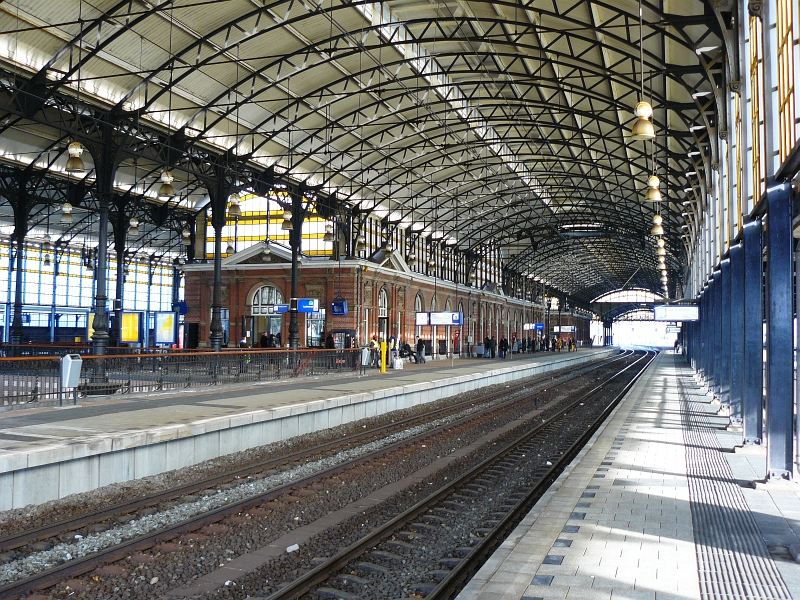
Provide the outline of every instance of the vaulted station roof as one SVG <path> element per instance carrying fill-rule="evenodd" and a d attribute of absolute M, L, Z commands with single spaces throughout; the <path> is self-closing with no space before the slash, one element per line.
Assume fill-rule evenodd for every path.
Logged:
<path fill-rule="evenodd" d="M 77 183 L 63 175 L 67 144 L 76 136 L 89 151 L 83 157 L 91 168 L 82 183 L 88 188 L 121 194 L 128 202 L 140 205 L 147 228 L 142 246 L 177 246 L 177 233 L 207 201 L 219 179 L 243 187 L 277 177 L 319 189 L 352 212 L 381 216 L 389 228 L 398 226 L 453 246 L 468 256 L 499 248 L 507 268 L 585 301 L 624 286 L 661 291 L 651 227 L 657 209 L 663 215 L 671 296 L 679 295 L 686 253 L 680 233 L 686 196 L 702 201 L 713 174 L 721 117 L 714 92 L 730 82 L 724 37 L 737 25 L 724 4 L 689 0 L 647 2 L 415 0 L 366 3 L 337 0 L 58 0 L 6 0 L 0 8 L 0 159 L 8 170 L 26 164 L 54 190 L 42 196 L 61 203 Z M 643 98 L 654 106 L 655 141 L 632 141 L 633 107 Z M 179 196 L 160 205 L 154 196 L 162 169 L 174 173 Z M 649 175 L 660 176 L 661 206 L 643 201 Z M 0 215 L 7 223 L 12 212 L 4 205 Z"/>

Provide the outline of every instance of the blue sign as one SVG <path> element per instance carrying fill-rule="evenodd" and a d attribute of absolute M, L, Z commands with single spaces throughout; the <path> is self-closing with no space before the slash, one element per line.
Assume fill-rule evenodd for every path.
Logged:
<path fill-rule="evenodd" d="M 187 303 L 184 301 L 179 301 L 177 302 L 173 302 L 172 307 L 173 312 L 177 312 L 181 315 L 187 315 Z"/>
<path fill-rule="evenodd" d="M 301 313 L 313 313 L 319 311 L 319 304 L 317 299 L 300 298 L 296 299 L 297 305 L 297 311 Z"/>
<path fill-rule="evenodd" d="M 544 331 L 544 324 L 542 323 L 534 323 L 534 330 L 537 331 Z"/>
<path fill-rule="evenodd" d="M 287 313 L 289 312 L 289 304 L 276 304 L 268 307 L 268 313 L 272 314 Z"/>
<path fill-rule="evenodd" d="M 331 305 L 331 309 L 332 315 L 337 316 L 342 316 L 348 314 L 348 306 L 346 300 L 334 300 Z"/>

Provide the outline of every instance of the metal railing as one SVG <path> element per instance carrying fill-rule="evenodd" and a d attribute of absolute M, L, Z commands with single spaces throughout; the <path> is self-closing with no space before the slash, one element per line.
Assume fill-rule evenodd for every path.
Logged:
<path fill-rule="evenodd" d="M 61 390 L 60 357 L 44 357 L 0 358 L 0 406 L 41 402 L 54 402 L 71 401 L 73 397 L 100 395 L 146 393 L 160 391 L 326 375 L 364 373 L 361 349 L 311 350 L 286 350 L 228 349 L 224 352 L 170 352 L 154 354 L 87 356 L 82 357 L 80 384 L 76 389 Z"/>

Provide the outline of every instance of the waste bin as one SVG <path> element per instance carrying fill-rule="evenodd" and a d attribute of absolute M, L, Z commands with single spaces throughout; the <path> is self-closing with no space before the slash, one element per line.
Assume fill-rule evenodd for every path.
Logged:
<path fill-rule="evenodd" d="M 61 357 L 60 366 L 61 388 L 76 388 L 80 383 L 80 378 L 82 363 L 82 359 L 80 355 L 76 354 L 69 354 Z"/>
<path fill-rule="evenodd" d="M 370 366 L 371 352 L 369 347 L 362 347 L 361 358 L 361 363 L 362 367 Z"/>

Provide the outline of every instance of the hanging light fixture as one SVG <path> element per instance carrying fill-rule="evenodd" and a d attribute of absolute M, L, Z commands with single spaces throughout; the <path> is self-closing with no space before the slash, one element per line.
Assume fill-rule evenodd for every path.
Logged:
<path fill-rule="evenodd" d="M 664 235 L 664 230 L 662 224 L 663 220 L 661 214 L 655 214 L 653 217 L 653 221 L 654 225 L 651 229 L 651 235 Z"/>
<path fill-rule="evenodd" d="M 229 196 L 229 200 L 230 204 L 228 210 L 228 216 L 232 218 L 237 218 L 242 215 L 241 208 L 239 204 L 240 200 L 240 196 L 236 191 Z"/>
<path fill-rule="evenodd" d="M 139 223 L 138 219 L 134 217 L 130 219 L 129 224 L 130 224 L 128 232 L 130 236 L 138 236 L 140 232 L 138 227 Z"/>
<path fill-rule="evenodd" d="M 269 238 L 264 240 L 265 245 L 263 249 L 262 248 L 261 258 L 263 262 L 268 262 L 271 254 L 271 248 Z"/>
<path fill-rule="evenodd" d="M 165 170 L 161 174 L 160 179 L 162 183 L 161 184 L 158 191 L 158 197 L 160 200 L 167 201 L 175 197 L 176 193 L 172 183 L 174 179 L 170 171 Z"/>
<path fill-rule="evenodd" d="M 73 214 L 72 216 L 73 206 L 69 202 L 65 202 L 61 208 L 62 213 L 60 219 L 60 223 L 63 224 L 68 225 L 73 223 Z"/>
<path fill-rule="evenodd" d="M 293 230 L 293 225 L 292 218 L 293 216 L 291 210 L 285 209 L 282 216 L 283 220 L 281 227 L 281 229 L 285 231 L 289 231 Z"/>
<path fill-rule="evenodd" d="M 229 240 L 226 249 L 226 254 L 231 255 L 235 253 L 235 249 L 233 243 Z"/>
<path fill-rule="evenodd" d="M 363 234 L 359 234 L 356 240 L 355 249 L 356 253 L 362 252 L 366 250 L 366 245 Z"/>
<path fill-rule="evenodd" d="M 644 100 L 644 87 L 643 34 L 643 12 L 641 0 L 639 1 L 639 41 L 640 63 L 640 100 L 636 105 L 633 112 L 637 119 L 632 128 L 631 135 L 631 140 L 653 140 L 655 137 L 655 130 L 651 118 L 653 114 L 653 109 L 650 103 Z"/>
<path fill-rule="evenodd" d="M 656 250 L 656 256 L 660 257 L 664 257 L 666 256 L 666 252 L 665 248 L 661 247 L 658 247 Z"/>
<path fill-rule="evenodd" d="M 190 246 L 191 244 L 191 232 L 187 229 L 183 229 L 181 233 L 181 244 L 185 246 Z"/>
<path fill-rule="evenodd" d="M 660 248 L 664 248 L 665 246 L 665 242 L 663 238 L 659 238 L 657 241 L 657 247 Z"/>
<path fill-rule="evenodd" d="M 44 256 L 43 265 L 46 266 L 50 266 L 51 262 L 51 259 L 50 254 L 45 254 Z"/>
<path fill-rule="evenodd" d="M 81 156 L 84 151 L 83 147 L 78 141 L 74 141 L 69 144 L 68 149 L 69 157 L 64 170 L 68 173 L 82 173 L 86 171 L 85 166 Z"/>
<path fill-rule="evenodd" d="M 416 265 L 417 260 L 415 255 L 411 254 L 406 261 L 409 267 L 412 267 Z"/>
<path fill-rule="evenodd" d="M 385 249 L 385 253 L 388 259 L 393 253 L 394 251 L 393 245 L 391 243 L 391 242 L 386 245 Z"/>
<path fill-rule="evenodd" d="M 648 189 L 645 195 L 645 200 L 649 202 L 658 202 L 662 200 L 662 195 L 659 189 L 660 184 L 660 180 L 657 175 L 653 174 L 648 179 L 647 183 Z"/>
<path fill-rule="evenodd" d="M 333 229 L 333 225 L 330 223 L 326 223 L 325 228 L 325 232 L 323 238 L 323 242 L 333 242 L 334 240 Z"/>
<path fill-rule="evenodd" d="M 42 245 L 42 249 L 46 252 L 51 252 L 53 248 L 52 240 L 50 234 L 49 236 L 49 233 L 44 236 L 44 241 Z"/>

